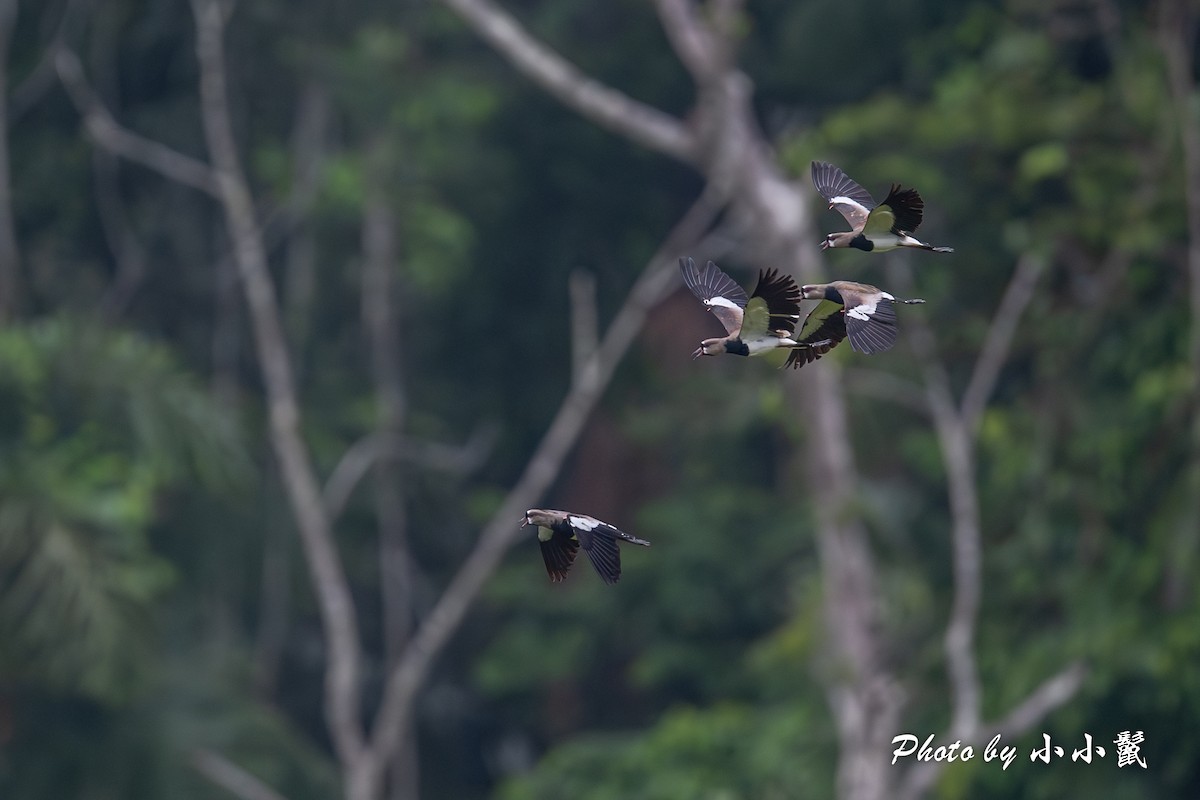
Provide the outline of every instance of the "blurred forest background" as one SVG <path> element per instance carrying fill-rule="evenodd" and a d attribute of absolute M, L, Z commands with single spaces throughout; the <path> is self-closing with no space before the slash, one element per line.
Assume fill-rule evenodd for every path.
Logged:
<path fill-rule="evenodd" d="M 317 799 L 802 798 L 1197 797 L 1200 778 L 1200 108 L 1197 4 L 1188 0 L 606 0 L 294 0 L 0 0 L 0 789 L 1 798 Z M 720 332 L 678 280 L 678 256 L 714 259 L 748 287 L 758 268 L 777 266 L 802 281 L 851 278 L 929 302 L 901 309 L 898 347 L 868 358 L 844 346 L 796 373 L 747 359 L 687 360 L 699 340 Z M 880 199 L 891 181 L 917 187 L 928 203 L 921 239 L 957 248 L 952 256 L 819 252 L 820 237 L 845 222 L 824 208 L 807 177 L 811 159 L 833 160 Z M 536 505 L 589 512 L 654 542 L 626 550 L 622 582 L 605 587 L 582 561 L 563 585 L 550 585 L 522 511 Z M 894 735 L 973 745 L 968 763 L 890 765 Z M 1114 740 L 1121 730 L 1143 731 L 1145 766 L 1117 767 Z M 982 748 L 997 731 L 1020 752 L 1010 769 L 982 761 Z M 1067 753 L 1046 766 L 1027 757 L 1046 733 Z M 1088 764 L 1069 758 L 1088 733 L 1108 754 Z"/>

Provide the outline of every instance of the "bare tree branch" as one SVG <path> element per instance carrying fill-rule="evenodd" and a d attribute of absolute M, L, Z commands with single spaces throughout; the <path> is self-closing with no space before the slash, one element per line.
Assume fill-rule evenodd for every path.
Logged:
<path fill-rule="evenodd" d="M 693 0 L 655 0 L 655 6 L 662 22 L 662 26 L 679 58 L 700 85 L 710 84 L 726 73 L 729 68 L 729 49 L 725 47 L 725 40 L 698 18 Z"/>
<path fill-rule="evenodd" d="M 998 309 L 988 329 L 984 343 L 961 402 L 961 414 L 964 428 L 973 435 L 978 425 L 983 411 L 995 387 L 1001 368 L 1008 357 L 1013 337 L 1019 322 L 1032 298 L 1045 265 L 1044 259 L 1036 255 L 1024 254 L 1019 259 Z"/>
<path fill-rule="evenodd" d="M 10 124 L 15 124 L 45 96 L 56 83 L 55 60 L 58 50 L 66 39 L 70 25 L 77 19 L 76 13 L 82 4 L 81 0 L 65 0 L 58 22 L 38 62 L 14 88 L 8 98 L 8 112 Z"/>
<path fill-rule="evenodd" d="M 979 742 L 997 733 L 1004 737 L 1019 737 L 1030 730 L 1048 715 L 1068 702 L 1077 694 L 1087 674 L 1087 667 L 1080 662 L 1074 662 L 1041 684 L 1003 718 L 995 723 L 984 723 L 974 730 L 964 732 L 961 736 L 950 734 L 949 739 L 961 738 L 965 744 Z M 908 771 L 898 793 L 899 800 L 917 800 L 926 795 L 936 782 L 945 767 L 944 762 L 931 762 L 918 763 Z"/>
<path fill-rule="evenodd" d="M 358 757 L 358 742 L 338 732 L 357 725 L 356 712 L 338 698 L 357 697 L 356 680 L 346 695 L 344 681 L 337 680 L 339 657 L 335 608 L 340 598 L 327 595 L 322 564 L 332 563 L 334 577 L 344 582 L 305 448 L 297 430 L 298 412 L 261 236 L 237 157 L 225 102 L 220 46 L 220 16 L 213 2 L 195 0 L 206 134 L 253 321 L 269 395 L 273 438 L 309 559 L 332 652 L 326 711 L 341 759 L 350 773 L 346 794 L 353 800 L 375 796 L 385 763 L 396 750 L 410 721 L 414 695 L 481 587 L 517 535 L 519 514 L 548 487 L 649 309 L 673 278 L 671 250 L 710 225 L 718 205 L 708 192 L 683 221 L 637 283 L 600 346 L 580 374 L 522 476 L 480 536 L 479 542 L 418 630 L 387 679 L 382 707 L 375 721 L 369 748 Z M 878 594 L 862 522 L 846 517 L 856 484 L 836 369 L 819 372 L 804 393 L 816 426 L 810 462 L 829 501 L 818 511 L 819 538 L 827 581 L 827 622 L 840 666 L 848 667 L 849 676 L 830 689 L 844 751 L 860 741 L 875 749 L 879 731 L 898 709 L 897 688 L 881 664 L 873 609 Z M 600 124 L 680 159 L 697 160 L 697 140 L 681 123 L 596 84 L 519 28 L 512 19 L 486 0 L 445 0 L 520 68 L 555 95 Z M 736 187 L 743 219 L 761 211 L 762 254 L 784 252 L 808 231 L 807 213 L 795 190 L 772 163 L 750 112 L 748 87 L 732 69 L 704 72 L 705 87 L 719 100 L 707 110 L 708 124 L 717 125 L 716 107 L 731 112 L 716 134 L 727 160 L 709 154 L 704 164 L 712 186 Z M 883 797 L 879 769 L 870 778 L 849 779 L 867 765 L 848 752 L 839 766 L 839 788 L 863 790 L 863 796 Z M 944 371 L 927 382 L 931 408 L 955 412 Z M 817 258 L 790 255 L 786 261 L 808 276 L 819 270 Z M 663 0 L 664 21 L 694 13 L 686 4 Z M 970 440 L 959 421 L 962 463 L 973 470 Z M 711 180 L 721 162 L 736 178 L 723 183 Z M 690 16 L 675 26 L 692 25 L 691 32 L 704 29 Z M 628 123 L 630 109 L 648 112 Z M 358 656 L 356 631 L 350 639 L 355 660 Z M 974 701 L 962 706 L 978 709 L 977 684 Z"/>
<path fill-rule="evenodd" d="M 951 721 L 947 738 L 969 740 L 981 729 L 981 695 L 974 649 L 974 639 L 982 590 L 982 541 L 975 455 L 978 422 L 1008 355 L 1014 332 L 1032 296 L 1045 264 L 1039 257 L 1026 256 L 1019 260 L 987 333 L 961 406 L 955 404 L 946 370 L 937 352 L 932 330 L 924 319 L 915 315 L 910 324 L 910 342 L 922 369 L 928 401 L 945 466 L 952 518 L 954 594 L 944 642 L 951 693 Z M 1039 718 L 1027 719 L 1033 712 L 1047 713 L 1048 709 L 1068 700 L 1079 684 L 1063 678 L 1044 685 L 1018 707 L 1025 710 L 1014 720 L 1031 725 Z M 942 765 L 934 763 L 915 766 L 906 779 L 904 798 L 919 798 L 935 781 Z M 906 290 L 912 290 L 912 272 L 906 259 L 896 274 Z M 1076 675 L 1074 666 L 1063 675 Z"/>
<path fill-rule="evenodd" d="M 356 487 L 378 461 L 387 459 L 402 460 L 429 469 L 463 475 L 478 469 L 486 460 L 495 444 L 499 431 L 495 424 L 483 424 L 478 427 L 463 445 L 450 445 L 375 431 L 360 439 L 347 449 L 327 479 L 323 492 L 324 503 L 328 517 L 333 520 L 340 516 Z"/>
<path fill-rule="evenodd" d="M 807 422 L 803 455 L 805 480 L 810 492 L 822 500 L 813 507 L 822 576 L 827 667 L 826 689 L 840 744 L 836 783 L 839 796 L 861 800 L 880 800 L 888 795 L 889 780 L 884 753 L 897 724 L 904 693 L 884 662 L 884 634 L 879 625 L 879 589 L 867 531 L 855 509 L 858 484 L 839 365 L 834 361 L 788 385 L 789 399 Z M 699 166 L 709 182 L 730 195 L 730 220 L 744 232 L 740 256 L 764 266 L 781 266 L 806 282 L 824 281 L 824 264 L 813 245 L 809 194 L 783 173 L 756 119 L 750 80 L 732 65 L 732 24 L 721 20 L 721 8 L 702 22 L 692 3 L 662 0 L 659 15 L 669 38 L 697 83 L 697 107 L 692 117 L 702 153 Z M 702 60 L 706 46 L 716 48 L 707 54 L 719 68 L 710 70 Z M 724 4 L 730 14 L 737 3 Z"/>
<path fill-rule="evenodd" d="M 309 452 L 300 432 L 300 415 L 290 361 L 264 245 L 247 183 L 240 165 L 228 108 L 222 39 L 223 13 L 216 0 L 192 0 L 197 30 L 196 50 L 200 68 L 200 89 L 203 126 L 213 165 L 212 174 L 225 215 L 248 306 L 258 355 L 267 393 L 271 440 L 282 470 L 283 483 L 296 518 L 327 640 L 329 662 L 325 685 L 325 713 L 336 751 L 347 771 L 353 772 L 364 746 L 359 710 L 361 657 L 357 618 L 343 568 L 334 542 Z"/>
<path fill-rule="evenodd" d="M 198 748 L 192 751 L 191 758 L 192 766 L 210 782 L 242 800 L 287 800 L 284 796 L 268 786 L 259 779 L 220 754 L 204 748 Z"/>
<path fill-rule="evenodd" d="M 437 656 L 461 622 L 471 602 L 520 533 L 519 522 L 524 510 L 534 504 L 552 483 L 623 356 L 640 331 L 647 314 L 673 283 L 675 258 L 682 248 L 699 239 L 715 218 L 723 203 L 707 189 L 664 241 L 630 291 L 624 303 L 580 377 L 572 385 L 559 410 L 524 471 L 483 530 L 476 545 L 428 616 L 423 620 L 400 661 L 388 677 L 381 707 L 373 730 L 372 749 L 375 760 L 382 762 L 395 752 L 410 715 L 413 698 Z"/>
<path fill-rule="evenodd" d="M 928 402 L 945 465 L 952 518 L 954 593 L 944 644 L 951 687 L 952 709 L 950 735 L 958 739 L 978 726 L 981 709 L 981 695 L 973 645 L 982 589 L 982 538 L 975 456 L 976 426 L 1008 354 L 1015 329 L 1031 297 L 1043 267 L 1041 259 L 1027 256 L 1019 262 L 987 334 L 961 407 L 955 405 L 946 371 L 936 351 L 932 330 L 921 316 L 913 317 L 910 340 L 923 371 Z M 911 288 L 911 272 L 905 260 L 903 274 L 905 283 Z"/>
<path fill-rule="evenodd" d="M 952 709 L 951 736 L 960 737 L 978 726 L 981 705 L 979 683 L 974 654 L 974 635 L 982 589 L 981 582 L 982 550 L 974 452 L 974 436 L 967 428 L 953 400 L 948 376 L 936 349 L 932 331 L 922 316 L 912 315 L 909 340 L 925 379 L 927 399 L 944 462 L 952 519 L 954 593 L 944 643 L 951 688 Z M 912 287 L 911 270 L 905 260 L 900 274 L 907 289 Z"/>
<path fill-rule="evenodd" d="M 482 38 L 490 44 L 520 72 L 561 102 L 602 127 L 624 136 L 644 146 L 683 161 L 694 161 L 697 156 L 695 137 L 682 122 L 659 110 L 635 100 L 588 77 L 558 53 L 530 35 L 511 15 L 490 0 L 442 0 L 453 10 Z"/>
<path fill-rule="evenodd" d="M 702 20 L 692 0 L 656 0 L 656 7 L 664 30 L 675 51 L 696 82 L 697 106 L 692 115 L 701 154 L 702 168 L 708 180 L 774 218 L 772 222 L 786 218 L 789 223 L 803 225 L 806 215 L 795 211 L 798 195 L 793 186 L 780 185 L 781 174 L 758 125 L 752 102 L 752 86 L 748 77 L 733 65 L 732 20 L 719 17 L 723 13 L 732 13 L 732 7 L 718 12 L 715 27 Z M 773 256 L 761 260 L 778 261 Z"/>
<path fill-rule="evenodd" d="M 994 726 L 997 731 L 1007 736 L 1016 736 L 1026 732 L 1052 712 L 1072 699 L 1081 687 L 1088 671 L 1086 666 L 1081 662 L 1074 662 L 1054 676 L 1048 679 L 1017 705 Z"/>
<path fill-rule="evenodd" d="M 212 169 L 202 162 L 180 153 L 160 143 L 131 132 L 119 125 L 107 111 L 86 82 L 81 64 L 77 56 L 64 46 L 57 51 L 55 62 L 59 77 L 84 121 L 88 133 L 99 145 L 120 156 L 155 171 L 172 180 L 192 187 L 220 199 L 221 193 Z"/>
<path fill-rule="evenodd" d="M 715 33 L 728 42 L 733 43 L 738 35 L 738 28 L 744 13 L 745 0 L 709 0 L 709 14 L 712 27 Z M 731 49 L 730 56 L 730 62 L 733 54 Z"/>

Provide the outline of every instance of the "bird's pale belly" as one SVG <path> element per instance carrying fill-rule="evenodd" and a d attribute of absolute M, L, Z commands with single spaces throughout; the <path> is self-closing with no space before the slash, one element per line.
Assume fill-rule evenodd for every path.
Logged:
<path fill-rule="evenodd" d="M 745 342 L 748 349 L 747 355 L 752 356 L 759 355 L 773 350 L 780 347 L 789 347 L 794 346 L 798 343 L 791 338 L 769 337 Z"/>

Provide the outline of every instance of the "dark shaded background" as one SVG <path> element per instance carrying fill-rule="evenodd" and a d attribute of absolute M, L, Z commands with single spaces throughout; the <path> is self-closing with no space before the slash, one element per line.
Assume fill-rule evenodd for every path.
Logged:
<path fill-rule="evenodd" d="M 688 353 L 717 327 L 681 288 L 656 308 L 542 504 L 588 512 L 652 540 L 651 550 L 625 548 L 622 582 L 607 588 L 581 562 L 564 585 L 549 585 L 531 535 L 511 552 L 423 683 L 389 798 L 822 798 L 834 795 L 838 744 L 830 712 L 817 555 L 798 455 L 809 439 L 783 387 L 841 365 L 861 486 L 857 502 L 877 560 L 883 649 L 905 695 L 904 732 L 944 734 L 950 709 L 941 641 L 954 594 L 947 483 L 916 332 L 927 325 L 953 395 L 963 393 L 1010 279 L 1024 258 L 1040 266 L 974 447 L 984 557 L 976 645 L 984 719 L 996 719 L 1067 663 L 1087 664 L 1087 677 L 1066 704 L 1013 740 L 1023 754 L 1007 772 L 978 758 L 945 771 L 937 797 L 1193 797 L 1200 788 L 1200 600 L 1195 579 L 1200 520 L 1200 107 L 1196 12 L 1187 2 L 901 2 L 749 2 L 737 28 L 760 123 L 799 182 L 813 157 L 837 162 L 879 198 L 891 181 L 917 186 L 927 201 L 923 239 L 957 248 L 953 257 L 829 253 L 831 271 L 929 301 L 901 309 L 901 343 L 890 353 L 866 358 L 845 347 L 795 374 L 732 358 L 688 362 Z M 5 111 L 0 186 L 0 798 L 230 798 L 204 764 L 236 765 L 290 800 L 338 796 L 345 779 L 322 710 L 326 639 L 269 433 L 262 377 L 223 210 L 213 197 L 96 145 L 54 66 L 60 48 L 76 53 L 94 96 L 123 127 L 206 163 L 192 11 L 184 0 L 9 2 L 1 2 Z M 570 274 L 591 276 L 603 331 L 651 254 L 704 185 L 697 173 L 592 125 L 526 81 L 438 2 L 240 1 L 224 32 L 234 134 L 265 241 L 302 410 L 301 430 L 321 480 L 372 430 L 404 436 L 405 450 L 359 482 L 334 526 L 364 645 L 364 715 L 377 711 L 386 666 L 436 601 L 544 433 L 571 379 Z M 505 4 L 530 30 L 597 79 L 675 115 L 688 115 L 694 92 L 648 3 L 521 0 Z M 371 230 L 389 235 L 383 287 L 394 341 L 381 351 L 371 333 Z M 1089 733 L 1110 752 L 1096 763 L 1029 763 L 1043 731 L 1071 750 Z M 1119 730 L 1143 730 L 1146 768 L 1117 768 L 1111 742 Z M 722 265 L 748 286 L 755 272 L 732 234 Z M 819 211 L 820 232 L 841 228 L 839 215 Z"/>

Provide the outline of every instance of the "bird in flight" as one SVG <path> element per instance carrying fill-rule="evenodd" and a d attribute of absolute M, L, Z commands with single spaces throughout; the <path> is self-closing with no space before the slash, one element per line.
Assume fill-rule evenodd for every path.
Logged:
<path fill-rule="evenodd" d="M 774 270 L 760 271 L 758 283 L 749 298 L 741 286 L 720 270 L 714 262 L 708 261 L 703 271 L 697 268 L 692 258 L 681 258 L 679 262 L 685 283 L 693 293 L 721 322 L 728 334 L 724 337 L 704 339 L 692 355 L 693 360 L 703 355 L 712 356 L 727 353 L 744 356 L 760 355 L 781 348 L 805 349 L 823 344 L 798 341 L 793 336 L 799 313 L 800 291 L 793 279 Z"/>
<path fill-rule="evenodd" d="M 924 303 L 924 299 L 900 299 L 871 285 L 846 281 L 835 281 L 831 283 L 806 285 L 800 288 L 804 299 L 815 299 L 820 301 L 807 316 L 798 339 L 828 340 L 828 344 L 791 351 L 784 366 L 797 368 L 818 359 L 848 336 L 853 350 L 866 354 L 871 354 L 888 350 L 894 345 L 897 335 L 895 304 L 913 304 Z"/>
<path fill-rule="evenodd" d="M 924 202 L 915 189 L 902 189 L 899 184 L 893 184 L 883 204 L 876 204 L 871 195 L 836 166 L 827 162 L 813 161 L 811 167 L 813 183 L 821 195 L 846 218 L 853 230 L 828 234 L 822 242 L 821 249 L 851 247 L 870 252 L 882 252 L 904 247 L 920 249 L 938 253 L 952 253 L 954 248 L 932 246 L 917 239 L 912 235 L 922 222 Z"/>
<path fill-rule="evenodd" d="M 551 581 L 558 582 L 564 580 L 581 546 L 600 577 L 607 584 L 614 584 L 620 579 L 621 570 L 618 540 L 649 547 L 651 542 L 626 533 L 607 523 L 586 515 L 551 509 L 528 509 L 521 526 L 535 525 L 542 554 Z"/>

